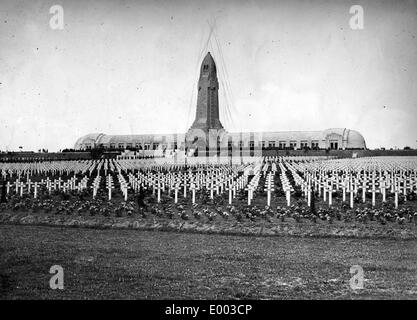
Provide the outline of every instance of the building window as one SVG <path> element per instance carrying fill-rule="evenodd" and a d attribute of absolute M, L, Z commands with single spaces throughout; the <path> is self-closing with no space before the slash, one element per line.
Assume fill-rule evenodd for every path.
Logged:
<path fill-rule="evenodd" d="M 290 141 L 290 148 L 292 149 L 296 148 L 296 141 Z"/>
<path fill-rule="evenodd" d="M 269 141 L 268 146 L 270 148 L 274 148 L 275 146 L 275 141 Z"/>
<path fill-rule="evenodd" d="M 209 67 L 208 65 L 204 65 L 203 67 L 203 71 L 208 71 Z"/>
<path fill-rule="evenodd" d="M 319 141 L 315 140 L 314 139 L 311 143 L 311 147 L 314 149 L 318 149 L 319 147 Z"/>
<path fill-rule="evenodd" d="M 300 144 L 300 148 L 303 149 L 308 147 L 308 141 L 301 141 Z"/>
<path fill-rule="evenodd" d="M 150 148 L 150 144 L 146 143 L 144 146 L 144 150 L 149 150 Z"/>
<path fill-rule="evenodd" d="M 91 145 L 90 144 L 86 144 L 85 147 L 85 148 L 89 150 L 90 148 L 91 150 Z"/>
<path fill-rule="evenodd" d="M 337 150 L 338 148 L 338 141 L 330 141 L 330 149 Z"/>
<path fill-rule="evenodd" d="M 250 143 L 249 144 L 251 149 L 254 149 L 255 145 L 255 142 L 254 141 L 250 141 Z"/>
<path fill-rule="evenodd" d="M 123 149 L 124 148 L 124 144 L 123 143 L 119 143 L 118 147 L 119 149 Z"/>
<path fill-rule="evenodd" d="M 279 141 L 279 149 L 285 149 L 286 145 L 286 141 Z"/>
<path fill-rule="evenodd" d="M 153 143 L 153 150 L 157 150 L 159 146 L 159 143 Z"/>
<path fill-rule="evenodd" d="M 111 149 L 115 149 L 116 147 L 117 146 L 113 143 L 111 143 L 110 146 Z"/>
<path fill-rule="evenodd" d="M 132 148 L 132 143 L 127 143 L 126 148 Z"/>

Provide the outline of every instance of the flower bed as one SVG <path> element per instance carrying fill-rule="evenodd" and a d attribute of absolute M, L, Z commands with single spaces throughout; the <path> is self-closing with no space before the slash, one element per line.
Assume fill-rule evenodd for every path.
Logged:
<path fill-rule="evenodd" d="M 152 196 L 146 198 L 146 207 L 141 207 L 134 201 L 125 202 L 118 199 L 110 201 L 98 196 L 95 200 L 82 200 L 70 197 L 67 201 L 55 196 L 38 199 L 14 196 L 6 203 L 0 204 L 0 223 L 53 225 L 73 227 L 112 228 L 189 232 L 199 232 L 219 234 L 231 234 L 263 236 L 279 236 L 288 235 L 306 237 L 364 237 L 413 239 L 417 237 L 417 214 L 412 204 L 396 209 L 386 204 L 375 208 L 363 206 L 352 209 L 345 205 L 329 208 L 318 206 L 314 213 L 300 201 L 288 207 L 283 205 L 274 208 L 257 205 L 228 205 L 216 198 L 200 204 L 192 205 L 185 200 L 175 204 L 166 197 L 158 204 Z"/>

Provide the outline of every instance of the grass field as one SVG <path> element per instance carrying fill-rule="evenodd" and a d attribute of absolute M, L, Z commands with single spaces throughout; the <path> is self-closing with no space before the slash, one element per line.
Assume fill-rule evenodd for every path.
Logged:
<path fill-rule="evenodd" d="M 332 299 L 417 298 L 417 241 L 328 238 L 262 237 L 251 237 L 128 230 L 98 230 L 94 229 L 0 225 L 0 255 L 1 299 L 216 299 Z M 49 288 L 49 267 L 57 264 L 64 268 L 64 290 L 53 290 Z M 353 291 L 349 285 L 351 265 L 361 265 L 365 274 L 364 290 Z"/>

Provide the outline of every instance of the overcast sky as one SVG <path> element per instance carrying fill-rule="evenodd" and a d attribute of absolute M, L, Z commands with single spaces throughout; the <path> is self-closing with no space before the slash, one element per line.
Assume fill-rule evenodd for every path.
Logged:
<path fill-rule="evenodd" d="M 196 90 L 200 63 L 207 50 L 211 52 L 218 66 L 220 86 L 220 114 L 224 127 L 230 131 L 254 131 L 321 130 L 334 127 L 345 127 L 362 132 L 369 148 L 417 146 L 417 1 L 175 1 L 79 1 L 1 0 L 0 6 L 0 150 L 37 150 L 42 147 L 53 151 L 73 146 L 78 137 L 90 133 L 125 134 L 186 132 L 195 116 Z M 349 8 L 356 3 L 364 8 L 364 29 L 351 30 Z M 50 7 L 57 4 L 64 8 L 64 30 L 53 30 L 50 26 Z M 214 31 L 206 48 L 211 23 Z M 234 121 L 225 117 L 227 107 Z"/>

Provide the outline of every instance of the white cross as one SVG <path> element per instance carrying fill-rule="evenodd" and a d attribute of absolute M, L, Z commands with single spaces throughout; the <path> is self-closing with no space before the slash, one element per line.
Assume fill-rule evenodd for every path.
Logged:
<path fill-rule="evenodd" d="M 230 183 L 228 187 L 226 187 L 226 189 L 229 193 L 229 198 L 228 202 L 230 206 L 232 203 L 232 198 L 233 188 L 231 184 Z"/>
<path fill-rule="evenodd" d="M 252 195 L 253 190 L 253 186 L 249 184 L 245 189 L 245 191 L 248 191 L 248 197 L 247 204 L 250 205 L 251 205 Z"/>
<path fill-rule="evenodd" d="M 395 195 L 395 206 L 396 210 L 398 207 L 398 203 L 399 199 L 398 198 L 398 194 L 401 193 L 399 186 L 398 184 L 397 187 L 394 191 Z"/>
<path fill-rule="evenodd" d="M 177 182 L 173 188 L 174 190 L 174 202 L 177 203 L 178 201 L 178 192 L 180 188 L 179 182 L 178 184 Z"/>
<path fill-rule="evenodd" d="M 287 206 L 290 206 L 291 204 L 291 194 L 289 193 L 292 191 L 288 188 L 285 190 L 286 194 Z"/>
<path fill-rule="evenodd" d="M 36 181 L 34 184 L 34 197 L 36 200 L 37 196 L 38 188 L 38 184 Z"/>
<path fill-rule="evenodd" d="M 196 203 L 195 202 L 195 193 L 197 189 L 197 188 L 194 183 L 191 183 L 190 189 L 192 192 L 192 204 Z"/>
<path fill-rule="evenodd" d="M 271 201 L 271 191 L 275 190 L 274 189 L 269 183 L 267 187 L 265 187 L 264 191 L 268 192 L 267 193 L 267 204 L 269 208 Z"/>
<path fill-rule="evenodd" d="M 161 190 L 163 189 L 162 185 L 158 182 L 156 189 L 157 189 L 157 202 L 159 203 L 161 200 Z"/>

